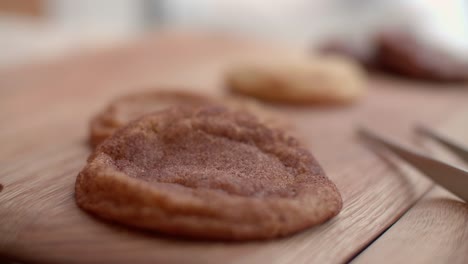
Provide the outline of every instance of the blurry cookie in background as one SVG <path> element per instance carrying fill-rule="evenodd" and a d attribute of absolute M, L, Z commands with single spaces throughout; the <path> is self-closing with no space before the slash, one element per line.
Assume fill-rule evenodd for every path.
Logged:
<path fill-rule="evenodd" d="M 385 72 L 415 79 L 430 81 L 445 82 L 463 82 L 468 80 L 468 60 L 462 56 L 456 54 L 433 43 L 404 30 L 392 30 L 381 32 L 372 39 L 372 43 L 367 51 L 363 51 L 345 42 L 331 41 L 318 49 L 323 54 L 335 54 L 345 56 L 356 61 L 369 70 Z"/>
<path fill-rule="evenodd" d="M 386 32 L 381 34 L 377 39 L 377 46 L 374 59 L 376 63 L 381 69 L 414 78 L 437 81 L 445 81 L 452 82 L 468 80 L 468 62 L 448 52 L 417 39 L 417 38 L 407 32 Z"/>
<path fill-rule="evenodd" d="M 225 80 L 227 86 L 233 91 L 245 95 L 268 101 L 292 104 L 341 104 L 354 102 L 366 93 L 366 75 L 361 66 L 352 60 L 343 56 L 330 56 L 318 55 L 316 56 L 296 56 L 286 57 L 280 56 L 266 59 L 252 58 L 234 66 L 226 73 Z"/>
<path fill-rule="evenodd" d="M 258 102 L 243 98 L 234 97 L 220 98 L 216 98 L 201 94 L 182 90 L 171 90 L 158 90 L 142 92 L 138 92 L 120 97 L 112 101 L 104 110 L 99 113 L 91 120 L 89 140 L 90 144 L 95 147 L 110 136 L 117 130 L 127 124 L 131 121 L 149 113 L 161 110 L 175 105 L 190 106 L 221 105 L 231 108 L 247 111 L 255 115 L 268 126 L 281 129 L 287 129 L 292 126 L 282 118 L 280 114 L 263 106 Z"/>

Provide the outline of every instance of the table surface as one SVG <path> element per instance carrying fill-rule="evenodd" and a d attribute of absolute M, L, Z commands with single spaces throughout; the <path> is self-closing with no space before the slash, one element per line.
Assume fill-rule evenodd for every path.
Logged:
<path fill-rule="evenodd" d="M 410 130 L 415 123 L 424 123 L 461 141 L 468 142 L 466 121 L 468 91 L 466 85 L 425 83 L 377 75 L 370 76 L 368 96 L 355 105 L 339 107 L 303 107 L 268 105 L 288 117 L 295 127 L 296 133 L 314 154 L 341 191 L 345 206 L 338 216 L 327 223 L 283 239 L 239 243 L 187 241 L 135 230 L 95 219 L 77 208 L 73 196 L 74 181 L 90 152 L 86 143 L 89 119 L 113 98 L 131 91 L 178 87 L 216 95 L 223 94 L 222 73 L 233 61 L 246 54 L 261 53 L 273 56 L 278 49 L 270 44 L 236 38 L 190 34 L 161 33 L 108 50 L 90 51 L 43 64 L 28 65 L 0 72 L 0 182 L 4 187 L 0 194 L 0 257 L 16 261 L 56 263 L 207 263 L 336 263 L 351 261 L 357 263 L 409 262 L 414 263 L 465 263 L 468 258 L 468 206 L 401 162 L 384 155 L 377 155 L 355 136 L 355 129 L 361 123 L 402 142 L 416 146 Z M 424 149 L 442 158 L 452 159 L 436 148 L 427 145 Z"/>

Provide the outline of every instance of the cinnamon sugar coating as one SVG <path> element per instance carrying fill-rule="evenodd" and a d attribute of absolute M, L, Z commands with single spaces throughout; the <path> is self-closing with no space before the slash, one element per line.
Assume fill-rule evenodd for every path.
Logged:
<path fill-rule="evenodd" d="M 308 150 L 299 145 L 297 140 L 278 130 L 267 127 L 250 114 L 217 106 L 200 107 L 174 107 L 144 116 L 121 129 L 96 148 L 84 169 L 79 173 L 76 183 L 76 201 L 81 208 L 100 217 L 133 226 L 178 236 L 207 239 L 240 240 L 273 238 L 288 235 L 321 223 L 337 215 L 342 206 L 341 196 L 333 183 L 327 178 L 319 165 Z"/>

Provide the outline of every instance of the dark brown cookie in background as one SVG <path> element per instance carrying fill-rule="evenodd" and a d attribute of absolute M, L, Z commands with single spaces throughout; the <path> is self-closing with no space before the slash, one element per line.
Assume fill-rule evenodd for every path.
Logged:
<path fill-rule="evenodd" d="M 342 206 L 342 200 L 336 187 L 326 176 L 314 157 L 293 138 L 280 131 L 265 126 L 253 116 L 245 112 L 230 110 L 217 106 L 199 108 L 193 107 L 175 107 L 147 115 L 122 128 L 97 147 L 88 160 L 87 164 L 77 177 L 75 189 L 76 203 L 83 209 L 100 217 L 127 225 L 179 236 L 204 239 L 238 240 L 263 239 L 285 236 L 324 222 L 338 214 Z"/>
<path fill-rule="evenodd" d="M 360 51 L 348 43 L 341 41 L 330 41 L 317 50 L 322 53 L 335 53 L 347 56 L 357 61 L 371 71 L 377 71 L 391 73 L 415 79 L 442 82 L 463 82 L 468 80 L 468 61 L 457 57 L 438 47 L 425 42 L 417 38 L 409 32 L 392 30 L 394 31 L 384 31 L 370 41 L 372 41 L 367 52 Z"/>
<path fill-rule="evenodd" d="M 458 82 L 468 80 L 468 63 L 441 49 L 419 40 L 411 34 L 406 32 L 386 32 L 379 35 L 377 42 L 377 48 L 375 61 L 384 69 L 406 76 L 419 79 L 446 82 Z"/>

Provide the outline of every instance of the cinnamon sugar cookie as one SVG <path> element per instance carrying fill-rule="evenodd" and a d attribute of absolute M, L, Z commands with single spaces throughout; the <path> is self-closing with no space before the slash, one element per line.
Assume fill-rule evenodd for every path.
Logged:
<path fill-rule="evenodd" d="M 293 58 L 262 60 L 240 64 L 229 71 L 226 76 L 226 83 L 228 87 L 237 92 L 265 100 L 279 102 L 299 104 L 324 103 L 346 103 L 351 102 L 359 98 L 365 93 L 366 87 L 366 78 L 364 70 L 357 64 L 350 60 L 344 57 L 334 56 L 319 56 L 310 58 Z"/>
<path fill-rule="evenodd" d="M 144 116 L 121 129 L 97 147 L 88 160 L 87 164 L 77 177 L 75 189 L 76 203 L 83 209 L 100 217 L 128 225 L 178 236 L 207 239 L 237 240 L 262 239 L 284 236 L 324 222 L 338 214 L 342 205 L 341 197 L 336 187 L 326 176 L 314 157 L 294 139 L 277 130 L 265 126 L 253 116 L 245 112 L 229 110 L 218 106 L 200 108 L 192 107 L 174 107 Z"/>
<path fill-rule="evenodd" d="M 110 136 L 119 128 L 127 124 L 131 121 L 145 114 L 155 111 L 161 110 L 168 107 L 176 105 L 186 105 L 199 106 L 213 103 L 213 99 L 205 96 L 183 91 L 171 91 L 157 91 L 139 92 L 120 97 L 110 103 L 108 107 L 93 118 L 90 125 L 90 144 L 94 147 Z"/>
<path fill-rule="evenodd" d="M 271 111 L 267 110 L 258 103 L 251 100 L 232 97 L 233 98 L 225 98 L 217 99 L 203 95 L 186 91 L 162 90 L 156 91 L 139 92 L 118 98 L 110 103 L 108 107 L 93 118 L 90 125 L 90 144 L 94 147 L 113 134 L 119 128 L 127 124 L 131 121 L 145 114 L 164 109 L 168 107 L 177 105 L 190 106 L 201 106 L 209 104 L 217 104 L 248 111 L 258 115 L 262 121 L 274 127 L 287 128 L 291 126 L 286 122 L 275 116 Z"/>

